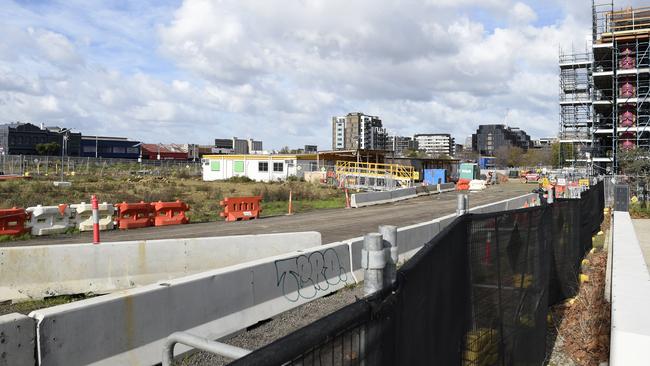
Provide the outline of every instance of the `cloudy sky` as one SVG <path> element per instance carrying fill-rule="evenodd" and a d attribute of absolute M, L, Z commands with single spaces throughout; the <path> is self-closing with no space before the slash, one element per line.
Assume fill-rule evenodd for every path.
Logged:
<path fill-rule="evenodd" d="M 264 148 L 298 147 L 308 143 L 330 148 L 331 116 L 357 111 L 380 116 L 391 133 L 403 134 L 450 132 L 461 142 L 481 123 L 506 123 L 526 129 L 534 138 L 556 135 L 558 123 L 558 48 L 583 48 L 590 34 L 591 0 L 512 1 L 508 0 L 205 0 L 96 1 L 86 0 L 44 1 L 0 1 L 0 122 L 18 121 L 67 126 L 86 134 L 125 136 L 149 142 L 212 143 L 215 137 L 252 137 L 264 140 Z M 637 1 L 617 1 L 618 8 Z"/>

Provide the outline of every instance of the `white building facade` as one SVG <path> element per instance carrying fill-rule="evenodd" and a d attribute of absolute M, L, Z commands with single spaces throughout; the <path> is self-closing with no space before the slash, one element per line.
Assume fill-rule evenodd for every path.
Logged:
<path fill-rule="evenodd" d="M 207 155 L 203 157 L 202 162 L 203 181 L 212 181 L 225 180 L 234 177 L 247 177 L 253 180 L 266 182 L 273 181 L 283 181 L 292 176 L 300 178 L 304 177 L 304 172 L 318 171 L 318 166 L 316 155 L 312 154 L 300 155 L 283 155 L 258 154 L 254 155 Z"/>
<path fill-rule="evenodd" d="M 455 139 L 449 134 L 416 134 L 413 139 L 417 141 L 418 149 L 427 151 L 425 152 L 434 156 L 446 155 L 451 156 L 455 156 Z"/>

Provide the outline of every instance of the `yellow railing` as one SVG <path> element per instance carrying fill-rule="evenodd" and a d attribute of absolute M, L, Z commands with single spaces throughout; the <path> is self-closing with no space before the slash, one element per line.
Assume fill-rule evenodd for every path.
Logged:
<path fill-rule="evenodd" d="M 338 179 L 347 176 L 357 176 L 381 178 L 389 178 L 400 181 L 411 181 L 417 178 L 417 173 L 412 166 L 407 166 L 396 164 L 370 163 L 362 162 L 336 161 L 336 172 Z"/>

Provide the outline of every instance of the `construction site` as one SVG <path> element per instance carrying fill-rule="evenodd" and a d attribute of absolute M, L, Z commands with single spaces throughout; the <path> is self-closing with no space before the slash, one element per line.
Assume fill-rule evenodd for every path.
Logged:
<path fill-rule="evenodd" d="M 650 149 L 650 131 L 647 126 L 650 121 L 650 108 L 648 104 L 648 97 L 650 90 L 650 56 L 649 52 L 650 8 L 643 7 L 615 10 L 614 2 L 593 2 L 592 4 L 592 40 L 586 44 L 584 49 L 574 48 L 569 51 L 560 51 L 559 59 L 560 73 L 560 143 L 564 145 L 562 163 L 568 165 L 587 167 L 595 174 L 616 174 L 619 169 L 619 152 L 634 148 Z"/>
<path fill-rule="evenodd" d="M 320 151 L 316 148 L 275 152 L 209 152 L 192 162 L 126 161 L 121 159 L 3 156 L 0 180 L 0 366 L 155 365 L 324 365 L 592 366 L 646 366 L 650 340 L 650 222 L 630 214 L 637 200 L 629 183 L 617 178 L 619 153 L 636 148 L 650 149 L 650 106 L 646 105 L 650 84 L 650 8 L 616 10 L 613 3 L 592 3 L 593 33 L 584 50 L 559 51 L 560 166 L 486 166 L 479 155 L 474 161 L 416 153 L 404 155 L 361 144 L 360 128 L 346 135 L 341 128 L 350 116 L 333 118 L 333 145 L 341 150 Z M 366 116 L 372 129 L 363 133 L 383 141 L 386 134 L 377 117 Z M 510 127 L 523 143 L 530 145 L 530 135 Z"/>

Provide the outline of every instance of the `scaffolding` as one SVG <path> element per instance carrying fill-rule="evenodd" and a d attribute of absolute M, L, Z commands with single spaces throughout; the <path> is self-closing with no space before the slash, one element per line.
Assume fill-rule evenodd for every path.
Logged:
<path fill-rule="evenodd" d="M 615 11 L 613 1 L 597 4 L 594 0 L 592 4 L 593 26 L 593 40 L 592 51 L 593 57 L 592 74 L 593 138 L 592 148 L 593 156 L 592 160 L 595 173 L 616 173 L 618 169 L 618 156 L 620 151 L 637 147 L 650 149 L 650 104 L 648 100 L 650 93 L 650 49 L 649 45 L 650 25 L 650 8 L 630 8 Z"/>
<path fill-rule="evenodd" d="M 592 149 L 593 137 L 592 131 L 593 123 L 592 88 L 593 83 L 592 76 L 592 70 L 593 62 L 592 55 L 587 44 L 584 51 L 577 52 L 573 47 L 570 52 L 559 51 L 559 65 L 560 69 L 559 88 L 560 112 L 559 140 L 560 144 L 560 165 L 585 166 Z"/>
<path fill-rule="evenodd" d="M 335 168 L 337 179 L 343 187 L 370 190 L 378 190 L 382 191 L 389 190 L 393 190 L 402 187 L 412 187 L 418 174 L 412 166 L 407 166 L 395 164 L 371 163 L 365 162 L 337 161 Z"/>

